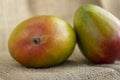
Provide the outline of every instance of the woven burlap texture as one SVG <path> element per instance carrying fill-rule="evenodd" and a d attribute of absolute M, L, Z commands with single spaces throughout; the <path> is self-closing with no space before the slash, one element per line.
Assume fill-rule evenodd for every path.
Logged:
<path fill-rule="evenodd" d="M 11 58 L 11 57 L 8 52 L 1 52 L 0 61 L 0 80 L 120 80 L 120 62 L 118 61 L 117 61 L 113 64 L 109 64 L 95 65 L 90 63 L 85 59 L 81 57 L 80 57 L 79 61 L 75 61 L 71 59 L 67 60 L 64 64 L 49 68 L 41 68 L 43 69 L 39 68 L 37 69 L 27 68 L 21 65 Z"/>

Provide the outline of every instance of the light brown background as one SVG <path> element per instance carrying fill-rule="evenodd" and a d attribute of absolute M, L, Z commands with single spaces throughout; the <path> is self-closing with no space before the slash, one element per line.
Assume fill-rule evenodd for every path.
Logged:
<path fill-rule="evenodd" d="M 87 3 L 91 3 L 99 5 L 103 7 L 107 10 L 109 11 L 119 18 L 120 18 L 120 5 L 119 7 L 120 1 L 118 0 L 0 0 L 0 51 L 3 50 L 7 50 L 7 43 L 9 35 L 16 25 L 22 21 L 32 16 L 37 15 L 47 14 L 54 15 L 58 16 L 64 19 L 70 23 L 72 26 L 73 21 L 73 17 L 75 12 L 77 8 L 83 4 Z"/>

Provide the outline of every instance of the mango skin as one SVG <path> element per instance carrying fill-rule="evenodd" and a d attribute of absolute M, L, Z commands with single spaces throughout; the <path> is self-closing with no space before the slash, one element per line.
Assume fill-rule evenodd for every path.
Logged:
<path fill-rule="evenodd" d="M 95 5 L 90 4 L 86 4 L 82 6 L 76 11 L 74 18 L 74 27 L 76 32 L 78 44 L 80 49 L 81 49 L 82 53 L 87 59 L 93 63 L 101 64 L 108 63 L 114 63 L 115 60 L 119 57 L 120 57 L 120 22 L 117 18 L 107 11 L 102 8 L 99 7 Z"/>
<path fill-rule="evenodd" d="M 34 68 L 42 68 L 55 66 L 61 64 L 67 60 L 68 58 L 72 53 L 74 49 L 76 42 L 76 36 L 74 31 L 72 27 L 65 21 L 57 17 L 49 15 L 44 15 L 40 16 L 36 16 L 26 20 L 17 25 L 16 27 L 11 34 L 8 41 L 8 48 L 11 56 L 18 62 L 24 66 Z"/>

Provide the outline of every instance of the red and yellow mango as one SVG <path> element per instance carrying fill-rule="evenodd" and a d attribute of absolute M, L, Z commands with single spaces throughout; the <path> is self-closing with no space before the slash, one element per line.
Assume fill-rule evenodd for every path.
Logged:
<path fill-rule="evenodd" d="M 80 49 L 81 49 L 84 56 L 89 60 L 94 63 L 113 63 L 120 55 L 120 21 L 114 16 L 109 12 L 95 5 L 90 4 L 86 4 L 82 6 L 76 11 L 74 18 L 74 27 L 76 32 L 78 44 Z"/>
<path fill-rule="evenodd" d="M 22 22 L 23 23 L 18 24 L 11 34 L 9 39 L 8 44 L 9 51 L 12 57 L 21 64 L 27 67 L 34 67 L 32 68 L 41 67 L 49 67 L 57 65 L 62 63 L 67 60 L 67 59 L 72 53 L 74 49 L 76 42 L 76 36 L 74 31 L 70 25 L 65 21 L 59 18 L 54 16 L 44 15 L 43 16 L 39 16 L 33 17 Z"/>

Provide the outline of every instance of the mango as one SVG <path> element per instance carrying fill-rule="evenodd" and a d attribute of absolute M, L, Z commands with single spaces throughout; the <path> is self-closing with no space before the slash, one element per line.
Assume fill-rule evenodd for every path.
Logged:
<path fill-rule="evenodd" d="M 23 21 L 15 27 L 15 28 L 10 35 L 8 42 L 8 46 L 9 52 L 12 58 L 16 60 L 17 62 L 26 67 L 35 68 L 43 68 L 56 66 L 61 64 L 65 62 L 69 57 L 72 53 L 74 49 L 76 42 L 76 36 L 74 31 L 70 24 L 66 21 L 58 17 L 50 15 L 40 15 L 42 16 L 37 16 L 27 19 Z"/>
<path fill-rule="evenodd" d="M 82 53 L 87 59 L 93 63 L 98 64 L 102 64 L 107 63 L 105 64 L 114 63 L 116 59 L 117 60 L 118 57 L 120 57 L 120 23 L 119 19 L 112 14 L 106 10 L 96 5 L 90 4 L 83 4 L 76 12 L 74 18 L 74 26 L 77 37 L 77 41 L 80 49 L 81 49 Z"/>

